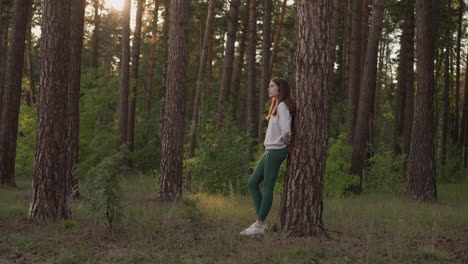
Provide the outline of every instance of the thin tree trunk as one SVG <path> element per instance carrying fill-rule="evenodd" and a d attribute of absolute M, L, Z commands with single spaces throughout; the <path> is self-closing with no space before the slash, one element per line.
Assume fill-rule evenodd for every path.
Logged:
<path fill-rule="evenodd" d="M 214 53 L 213 55 L 214 42 L 212 37 L 210 37 L 208 41 L 207 59 L 206 72 L 207 78 L 208 80 L 212 80 L 213 74 L 213 59 Z"/>
<path fill-rule="evenodd" d="M 71 8 L 69 0 L 42 0 L 42 15 L 41 68 L 40 85 L 38 103 L 38 121 L 36 135 L 36 150 L 32 184 L 32 196 L 28 216 L 29 221 L 36 223 L 47 223 L 61 219 L 70 218 L 70 212 L 68 206 L 66 186 L 67 182 L 66 165 L 66 139 L 67 135 L 66 118 L 66 111 L 67 91 L 68 83 L 70 51 L 70 31 Z"/>
<path fill-rule="evenodd" d="M 256 78 L 256 45 L 257 41 L 256 28 L 256 16 L 257 0 L 249 0 L 249 10 L 248 51 L 248 72 L 246 104 L 247 113 L 246 120 L 246 130 L 250 136 L 255 137 L 255 112 L 254 108 L 255 100 Z"/>
<path fill-rule="evenodd" d="M 456 58 L 456 76 L 455 100 L 454 133 L 454 141 L 456 145 L 459 141 L 459 138 L 462 138 L 462 134 L 460 134 L 460 104 L 459 106 L 460 100 L 460 80 L 461 48 L 461 42 L 463 31 L 463 17 L 465 6 L 464 1 L 460 1 L 458 13 L 458 26 L 457 35 Z"/>
<path fill-rule="evenodd" d="M 407 113 L 406 108 L 408 104 L 412 104 L 412 102 L 407 102 L 407 99 L 413 98 L 413 94 L 407 94 L 412 91 L 413 71 L 413 51 L 414 41 L 413 43 L 414 35 L 414 0 L 405 0 L 405 15 L 402 32 L 403 31 L 400 41 L 400 51 L 396 98 L 395 110 L 394 114 L 396 119 L 395 121 L 393 133 L 393 150 L 395 155 L 401 154 L 401 148 L 399 142 L 399 138 L 403 136 L 403 133 L 406 122 L 405 118 Z"/>
<path fill-rule="evenodd" d="M 369 30 L 369 18 L 370 14 L 369 5 L 369 0 L 362 0 L 362 29 L 361 27 L 362 33 L 362 37 L 361 42 L 362 40 L 361 49 L 361 77 L 363 71 L 366 58 L 366 49 L 368 41 Z"/>
<path fill-rule="evenodd" d="M 262 57 L 262 85 L 259 91 L 259 98 L 258 121 L 258 130 L 257 134 L 258 142 L 263 142 L 264 140 L 265 134 L 264 130 L 266 125 L 266 121 L 264 117 L 265 109 L 265 103 L 267 99 L 268 95 L 267 93 L 270 80 L 271 72 L 271 68 L 269 67 L 271 54 L 271 20 L 272 4 L 272 0 L 264 0 L 263 28 Z"/>
<path fill-rule="evenodd" d="M 66 153 L 66 159 L 67 189 L 67 195 L 74 197 L 78 197 L 79 195 L 78 183 L 75 174 L 78 162 L 79 140 L 79 109 L 80 89 L 81 67 L 81 59 L 83 44 L 84 19 L 86 0 L 72 0 L 71 3 L 71 11 L 70 38 L 70 53 L 68 82 L 67 107 L 66 126 L 67 124 Z"/>
<path fill-rule="evenodd" d="M 463 108 L 462 120 L 461 129 L 462 143 L 463 163 L 465 168 L 467 168 L 468 166 L 468 66 L 466 67 L 465 68 L 465 87 L 464 91 Z M 468 65 L 468 52 L 467 54 L 466 65 Z"/>
<path fill-rule="evenodd" d="M 350 84 L 349 83 L 350 74 L 350 70 L 351 36 L 352 12 L 352 0 L 347 0 L 345 3 L 346 7 L 345 8 L 344 29 L 343 50 L 343 65 L 342 84 L 341 88 L 344 95 L 345 99 L 348 97 Z M 343 126 L 346 121 L 346 113 L 340 113 L 340 131 L 344 130 Z M 342 103 L 346 104 L 346 100 Z"/>
<path fill-rule="evenodd" d="M 171 0 L 171 4 L 168 51 L 169 51 L 166 85 L 167 89 L 164 115 L 161 154 L 162 152 L 161 161 L 158 192 L 157 195 L 160 200 L 165 201 L 173 201 L 178 197 L 182 195 L 182 171 L 185 107 L 185 93 L 187 76 L 188 54 L 188 26 L 190 6 L 190 0 Z"/>
<path fill-rule="evenodd" d="M 32 24 L 33 10 L 30 10 L 29 14 L 29 18 L 27 30 L 26 43 L 27 41 L 26 50 L 26 56 L 25 60 L 26 66 L 24 70 L 25 70 L 25 75 L 28 76 L 30 89 L 29 90 L 25 95 L 25 101 L 28 106 L 33 106 L 31 105 L 35 103 L 35 85 L 33 73 L 32 58 Z"/>
<path fill-rule="evenodd" d="M 239 107 L 239 94 L 240 88 L 242 81 L 242 72 L 244 64 L 245 51 L 247 39 L 248 29 L 248 22 L 249 16 L 245 15 L 242 25 L 242 36 L 239 44 L 237 61 L 233 79 L 233 85 L 232 116 L 235 121 L 238 117 Z M 251 0 L 247 0 L 247 7 L 249 2 Z"/>
<path fill-rule="evenodd" d="M 436 21 L 438 10 L 439 0 L 416 0 L 416 38 L 417 46 L 416 50 L 417 66 L 417 88 L 415 92 L 414 111 L 410 153 L 408 165 L 408 172 L 406 196 L 411 199 L 418 200 L 437 200 L 436 181 L 436 173 L 434 153 L 434 118 L 433 114 L 434 106 L 434 56 L 436 41 Z"/>
<path fill-rule="evenodd" d="M 137 6 L 137 10 L 135 30 L 133 43 L 132 58 L 132 63 L 130 71 L 132 83 L 132 90 L 129 98 L 129 102 L 127 132 L 127 143 L 130 154 L 134 151 L 134 142 L 135 122 L 136 100 L 137 95 L 138 91 L 138 76 L 139 68 L 140 52 L 141 42 L 142 20 L 145 4 L 145 0 L 139 0 Z M 130 168 L 132 168 L 134 163 L 130 159 L 128 162 Z"/>
<path fill-rule="evenodd" d="M 327 236 L 323 221 L 323 186 L 326 162 L 328 133 L 328 117 L 329 112 L 330 90 L 330 70 L 333 63 L 330 50 L 331 30 L 333 7 L 332 2 L 327 0 L 314 1 L 300 0 L 297 3 L 297 45 L 295 58 L 296 70 L 295 75 L 296 87 L 293 91 L 297 109 L 293 124 L 293 138 L 288 160 L 288 165 L 283 192 L 279 217 L 279 224 L 281 228 L 286 230 L 290 236 Z M 311 34 L 314 32 L 320 32 L 320 34 Z M 324 52 L 324 47 L 329 50 Z"/>
<path fill-rule="evenodd" d="M 215 2 L 217 0 L 210 0 L 209 5 L 203 42 L 202 51 L 200 59 L 200 64 L 197 79 L 194 106 L 193 104 L 192 120 L 190 130 L 189 158 L 193 158 L 195 156 L 196 138 L 195 130 L 198 125 L 199 115 L 200 101 L 201 97 L 202 89 L 204 85 L 205 71 L 207 62 L 208 52 L 208 43 L 211 37 L 211 28 L 213 23 Z M 187 183 L 187 188 L 190 189 L 191 183 L 191 176 L 189 172 L 186 179 Z"/>
<path fill-rule="evenodd" d="M 440 155 L 441 165 L 445 166 L 446 162 L 447 144 L 449 128 L 450 103 L 449 99 L 450 83 L 450 53 L 451 47 L 450 28 L 451 22 L 450 18 L 451 12 L 451 0 L 447 1 L 447 18 L 444 39 L 445 48 L 444 69 L 444 79 L 443 102 L 443 106 L 441 122 L 442 132 L 441 137 L 441 151 Z"/>
<path fill-rule="evenodd" d="M 129 88 L 130 57 L 130 20 L 131 0 L 125 0 L 123 9 L 122 14 L 123 18 L 122 39 L 121 64 L 120 89 L 119 117 L 119 124 L 120 140 L 118 145 L 119 147 L 126 143 L 127 143 L 128 110 Z"/>
<path fill-rule="evenodd" d="M 402 41 L 404 41 L 404 45 L 402 47 L 402 55 L 405 60 L 405 66 L 406 70 L 399 73 L 405 73 L 405 93 L 406 97 L 405 102 L 405 108 L 403 128 L 403 154 L 409 155 L 410 151 L 411 135 L 413 119 L 414 93 L 414 45 L 415 29 L 414 0 L 407 0 L 405 15 L 405 20 L 403 28 L 403 34 Z"/>
<path fill-rule="evenodd" d="M 366 56 L 362 78 L 362 85 L 360 91 L 359 107 L 356 126 L 356 130 L 354 136 L 352 155 L 352 161 L 350 170 L 350 174 L 359 175 L 361 184 L 352 190 L 358 193 L 362 191 L 363 179 L 363 174 L 366 156 L 366 147 L 369 140 L 369 134 L 372 108 L 374 107 L 374 99 L 377 69 L 377 57 L 379 42 L 381 35 L 385 4 L 385 0 L 374 0 L 372 9 L 373 11 L 371 20 L 372 20 L 366 51 Z"/>
<path fill-rule="evenodd" d="M 8 63 L 7 83 L 3 97 L 3 106 L 1 114 L 0 133 L 0 184 L 5 184 L 15 186 L 15 166 L 16 148 L 18 128 L 18 122 L 20 106 L 22 79 L 25 45 L 26 31 L 28 23 L 28 16 L 31 5 L 31 0 L 16 0 L 14 6 L 12 32 L 10 43 L 11 48 L 9 52 Z"/>
<path fill-rule="evenodd" d="M 1 122 L 1 116 L 3 103 L 3 99 L 4 87 L 2 82 L 1 82 L 0 83 L 0 124 Z M 4 71 L 3 70 L 3 52 L 0 51 L 0 72 Z M 0 19 L 4 20 L 3 19 L 3 1 L 0 0 Z M 0 47 L 3 43 L 3 28 L 0 24 Z M 1 78 L 0 77 L 0 82 L 1 80 Z"/>
<path fill-rule="evenodd" d="M 279 47 L 279 46 L 281 39 L 281 33 L 284 21 L 284 20 L 286 9 L 287 0 L 283 0 L 280 17 L 279 18 L 276 22 L 275 24 L 277 29 L 274 39 L 273 46 L 272 50 L 269 64 L 270 74 L 273 72 L 274 66 L 275 61 Z"/>
<path fill-rule="evenodd" d="M 145 119 L 148 120 L 151 118 L 151 108 L 152 100 L 153 82 L 156 57 L 157 32 L 158 13 L 159 5 L 159 0 L 155 0 L 155 7 L 153 17 L 152 31 L 151 48 L 149 61 L 149 69 L 147 73 L 146 93 L 145 96 Z"/>
<path fill-rule="evenodd" d="M 233 71 L 234 55 L 236 36 L 238 21 L 240 4 L 240 0 L 232 0 L 230 6 L 229 12 L 229 16 L 227 20 L 228 27 L 226 48 L 223 65 L 223 68 L 221 80 L 221 86 L 219 94 L 218 103 L 218 107 L 216 128 L 216 132 L 220 132 L 223 126 L 225 114 L 225 107 L 229 100 L 231 81 Z"/>
<path fill-rule="evenodd" d="M 361 73 L 361 57 L 362 35 L 362 0 L 352 0 L 352 19 L 351 34 L 350 67 L 350 73 L 348 94 L 347 98 L 348 98 L 348 130 L 347 141 L 348 145 L 352 145 L 355 129 L 357 116 L 357 112 L 359 104 L 359 93 Z"/>
<path fill-rule="evenodd" d="M 161 134 L 162 134 L 164 122 L 163 118 L 165 114 L 164 112 L 165 108 L 165 104 L 166 98 L 165 100 L 166 90 L 167 71 L 169 51 L 168 47 L 169 39 L 169 28 L 170 26 L 169 21 L 170 9 L 169 11 L 170 1 L 166 0 L 166 1 L 163 0 L 164 14 L 163 37 L 163 39 L 166 43 L 164 50 L 164 55 L 162 56 L 164 59 L 162 70 L 161 88 L 159 98 L 160 96 L 160 120 Z"/>
<path fill-rule="evenodd" d="M 101 21 L 101 17 L 100 16 L 99 11 L 101 7 L 101 0 L 94 0 L 94 26 L 93 35 L 92 50 L 91 67 L 95 69 L 99 67 L 98 63 L 99 49 L 99 33 Z"/>

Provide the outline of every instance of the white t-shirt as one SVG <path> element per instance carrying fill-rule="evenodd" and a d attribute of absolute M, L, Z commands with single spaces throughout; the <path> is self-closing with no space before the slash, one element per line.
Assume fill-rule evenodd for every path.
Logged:
<path fill-rule="evenodd" d="M 276 116 L 272 115 L 269 121 L 264 143 L 266 149 L 279 149 L 286 148 L 290 142 L 291 136 L 291 122 L 292 118 L 288 108 L 284 102 L 280 102 L 280 103 L 277 107 L 277 111 Z"/>

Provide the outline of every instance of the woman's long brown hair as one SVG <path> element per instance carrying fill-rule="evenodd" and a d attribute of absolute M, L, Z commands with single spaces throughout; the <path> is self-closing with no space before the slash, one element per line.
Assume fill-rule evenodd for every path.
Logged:
<path fill-rule="evenodd" d="M 290 92 L 290 88 L 288 83 L 286 79 L 282 78 L 278 78 L 276 77 L 271 80 L 271 81 L 275 83 L 278 87 L 279 91 L 278 101 L 276 98 L 272 98 L 272 102 L 270 107 L 268 116 L 265 118 L 270 121 L 271 116 L 276 116 L 277 112 L 277 107 L 279 103 L 283 102 L 286 104 L 291 115 L 294 116 L 295 110 L 294 102 L 293 101 Z"/>

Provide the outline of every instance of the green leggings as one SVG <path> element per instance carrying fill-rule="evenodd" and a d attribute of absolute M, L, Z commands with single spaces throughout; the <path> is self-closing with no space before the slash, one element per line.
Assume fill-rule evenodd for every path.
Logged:
<path fill-rule="evenodd" d="M 249 189 L 252 195 L 258 220 L 263 221 L 265 220 L 272 206 L 274 185 L 281 165 L 287 155 L 287 148 L 282 149 L 268 149 L 262 157 L 257 165 L 255 170 L 248 182 Z M 263 195 L 260 189 L 260 184 L 263 180 Z"/>

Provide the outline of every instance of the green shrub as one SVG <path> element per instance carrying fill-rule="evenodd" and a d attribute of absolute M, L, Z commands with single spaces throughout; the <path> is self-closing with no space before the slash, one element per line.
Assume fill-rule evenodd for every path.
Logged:
<path fill-rule="evenodd" d="M 346 136 L 345 134 L 341 134 L 337 139 L 331 138 L 330 137 L 328 145 L 328 151 L 326 165 L 325 181 L 324 188 L 324 195 L 331 197 L 337 197 L 342 196 L 345 192 L 350 186 L 355 185 L 359 183 L 359 177 L 355 175 L 348 174 L 350 166 L 351 154 L 351 148 L 344 143 Z"/>
<path fill-rule="evenodd" d="M 367 161 L 367 167 L 364 174 L 364 184 L 363 182 L 365 192 L 394 193 L 402 193 L 404 188 L 403 187 L 405 182 L 404 165 L 406 159 L 406 155 L 400 155 L 396 156 L 388 147 L 376 153 Z"/>
<path fill-rule="evenodd" d="M 30 176 L 32 175 L 34 160 L 35 143 L 36 133 L 37 107 L 31 107 L 24 104 L 21 104 L 19 117 L 18 122 L 18 134 L 16 154 L 15 171 L 18 176 Z"/>
<path fill-rule="evenodd" d="M 191 173 L 192 177 L 192 189 L 199 191 L 205 191 L 211 193 L 220 193 L 225 194 L 245 192 L 247 179 L 243 176 L 247 173 L 248 149 L 249 138 L 246 133 L 233 124 L 230 120 L 226 120 L 223 130 L 217 134 L 215 132 L 215 122 L 207 122 L 198 145 L 196 156 L 190 159 L 187 156 L 184 161 L 184 174 Z"/>
<path fill-rule="evenodd" d="M 120 184 L 122 179 L 121 178 L 126 170 L 120 163 L 126 152 L 124 146 L 121 151 L 103 159 L 100 163 L 90 169 L 84 179 L 88 192 L 85 200 L 91 212 L 97 216 L 105 218 L 110 229 L 112 229 L 112 224 L 116 221 L 120 219 L 123 207 L 123 196 Z"/>
<path fill-rule="evenodd" d="M 443 167 L 439 158 L 436 163 L 437 175 L 437 183 L 451 183 L 455 184 L 458 183 L 462 183 L 468 180 L 468 169 L 463 167 L 462 153 L 461 149 L 455 145 L 448 145 L 447 148 L 446 163 Z"/>

